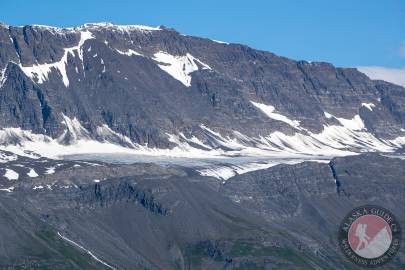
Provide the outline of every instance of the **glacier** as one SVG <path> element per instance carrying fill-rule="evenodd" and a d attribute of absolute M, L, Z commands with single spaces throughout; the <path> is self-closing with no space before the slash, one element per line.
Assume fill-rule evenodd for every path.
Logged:
<path fill-rule="evenodd" d="M 171 163 L 188 164 L 184 159 L 194 159 L 196 163 L 190 162 L 202 175 L 211 176 L 225 180 L 235 175 L 266 168 L 279 164 L 293 164 L 307 160 L 312 160 L 318 162 L 326 162 L 333 157 L 339 156 L 356 155 L 363 152 L 376 152 L 391 153 L 405 144 L 405 137 L 400 137 L 390 140 L 379 139 L 365 129 L 362 119 L 357 115 L 350 119 L 336 117 L 328 113 L 324 113 L 331 118 L 337 119 L 340 125 L 326 125 L 321 133 L 315 133 L 301 129 L 291 136 L 276 130 L 270 134 L 256 137 L 249 137 L 235 130 L 232 136 L 225 136 L 201 124 L 202 137 L 191 136 L 187 137 L 181 132 L 177 134 L 167 134 L 169 140 L 174 146 L 168 149 L 158 148 L 153 148 L 135 143 L 125 136 L 114 131 L 106 125 L 97 127 L 95 134 L 84 128 L 78 119 L 63 115 L 64 122 L 66 129 L 59 137 L 53 138 L 40 134 L 35 134 L 30 131 L 17 128 L 6 128 L 0 129 L 0 150 L 7 151 L 14 154 L 11 156 L 2 156 L 2 162 L 15 159 L 15 155 L 23 156 L 35 159 L 42 157 L 61 159 L 70 156 L 78 157 L 87 155 L 95 159 L 105 156 L 118 155 L 127 155 L 126 158 L 135 162 L 149 157 L 148 161 L 163 159 L 175 159 Z M 53 173 L 54 169 L 50 168 L 48 173 Z M 9 172 L 10 179 L 15 177 Z"/>

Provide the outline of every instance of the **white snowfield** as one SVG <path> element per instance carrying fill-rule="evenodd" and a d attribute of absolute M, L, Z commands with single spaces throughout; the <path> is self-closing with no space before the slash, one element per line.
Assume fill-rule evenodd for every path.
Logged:
<path fill-rule="evenodd" d="M 9 180 L 18 180 L 19 178 L 19 174 L 13 170 L 11 169 L 5 169 L 5 172 L 4 177 L 8 179 Z"/>
<path fill-rule="evenodd" d="M 266 136 L 249 137 L 237 131 L 225 136 L 203 125 L 199 126 L 204 135 L 204 140 L 194 136 L 188 137 L 181 133 L 177 134 L 167 134 L 168 138 L 175 146 L 170 149 L 151 148 L 146 145 L 140 145 L 133 142 L 127 137 L 114 131 L 106 125 L 100 126 L 96 129 L 96 140 L 92 134 L 82 126 L 76 118 L 63 117 L 66 128 L 62 135 L 55 139 L 41 134 L 34 134 L 30 131 L 13 128 L 0 129 L 0 150 L 11 152 L 12 154 L 33 158 L 38 158 L 42 156 L 55 159 L 62 158 L 67 155 L 90 154 L 108 155 L 113 154 L 120 154 L 158 158 L 215 159 L 219 161 L 215 166 L 202 167 L 199 171 L 202 175 L 213 176 L 225 180 L 237 174 L 270 167 L 282 163 L 292 164 L 306 160 L 324 162 L 335 156 L 355 155 L 361 152 L 393 152 L 405 144 L 405 136 L 390 140 L 379 139 L 367 131 L 363 122 L 358 114 L 351 119 L 336 117 L 329 113 L 325 112 L 326 118 L 335 118 L 340 125 L 325 125 L 321 133 L 313 133 L 300 127 L 294 135 L 287 135 L 279 131 L 273 132 Z M 256 160 L 248 160 L 243 163 L 228 163 L 227 159 L 238 157 L 254 157 Z M 275 118 L 273 109 L 269 116 L 279 121 L 289 119 L 288 123 L 297 123 L 293 120 L 278 114 Z M 5 176 L 12 181 L 18 179 L 18 174 L 11 170 L 7 170 Z M 18 138 L 19 145 L 7 144 L 9 138 Z M 45 173 L 50 174 L 55 172 L 55 168 L 51 168 Z M 257 161 L 257 159 L 268 158 L 263 161 Z M 224 166 L 220 164 L 222 159 Z M 35 172 L 30 173 L 33 177 Z"/>
<path fill-rule="evenodd" d="M 131 49 L 129 49 L 125 51 L 123 51 L 116 49 L 116 51 L 120 54 L 128 56 L 134 56 L 132 55 L 140 56 L 144 56 L 144 55 L 135 51 Z M 102 64 L 104 64 L 103 62 Z"/>
<path fill-rule="evenodd" d="M 166 72 L 174 78 L 179 81 L 187 87 L 191 87 L 191 73 L 195 71 L 199 70 L 199 65 L 203 70 L 206 69 L 211 70 L 211 67 L 201 61 L 188 53 L 184 56 L 178 55 L 180 56 L 172 55 L 166 52 L 159 52 L 154 54 L 154 58 L 153 59 L 159 63 L 158 65 L 162 70 Z"/>
<path fill-rule="evenodd" d="M 361 105 L 367 108 L 371 111 L 373 111 L 373 107 L 374 107 L 376 106 L 372 103 L 362 103 Z"/>
<path fill-rule="evenodd" d="M 168 140 L 177 145 L 171 149 L 165 149 L 151 148 L 145 145 L 136 144 L 129 138 L 112 130 L 106 125 L 99 126 L 96 130 L 97 140 L 94 139 L 88 130 L 84 128 L 76 118 L 71 119 L 63 114 L 64 123 L 66 128 L 62 135 L 55 139 L 41 134 L 35 134 L 30 131 L 17 128 L 10 128 L 0 129 L 0 150 L 8 151 L 14 154 L 38 159 L 38 155 L 53 158 L 58 158 L 64 155 L 94 153 L 119 153 L 158 156 L 199 158 L 205 157 L 260 156 L 287 157 L 307 155 L 322 156 L 338 156 L 351 155 L 361 152 L 392 152 L 405 144 L 405 136 L 390 140 L 379 139 L 367 131 L 362 120 L 358 114 L 351 119 L 347 119 L 336 117 L 328 113 L 324 113 L 339 121 L 340 125 L 325 126 L 322 132 L 316 134 L 306 130 L 306 133 L 297 132 L 293 135 L 287 135 L 279 131 L 273 132 L 267 136 L 249 137 L 235 130 L 231 136 L 225 136 L 203 125 L 199 126 L 205 135 L 205 142 L 196 137 L 187 137 L 183 134 L 168 134 Z M 20 145 L 6 144 L 9 138 L 18 138 Z M 67 143 L 65 137 L 70 138 Z"/>
<path fill-rule="evenodd" d="M 69 132 L 70 137 L 71 136 L 70 140 L 75 141 L 79 140 L 80 139 L 87 138 L 89 137 L 89 133 L 80 123 L 76 118 L 71 119 L 63 114 L 62 116 L 64 120 L 62 122 L 66 127 L 65 131 L 63 132 L 61 136 L 58 137 L 58 141 L 62 142 Z"/>
<path fill-rule="evenodd" d="M 229 45 L 231 43 L 227 42 L 226 42 L 218 40 L 212 39 L 212 41 L 216 43 Z"/>
<path fill-rule="evenodd" d="M 265 114 L 270 118 L 274 119 L 275 120 L 281 121 L 295 128 L 299 129 L 300 124 L 299 121 L 295 120 L 292 120 L 285 116 L 276 112 L 275 107 L 271 106 L 272 105 L 267 105 L 251 101 L 251 102 L 254 106 L 258 108 Z"/>
<path fill-rule="evenodd" d="M 32 178 L 38 177 L 39 175 L 38 174 L 34 169 L 30 168 L 30 170 L 27 174 L 27 176 L 31 177 Z"/>

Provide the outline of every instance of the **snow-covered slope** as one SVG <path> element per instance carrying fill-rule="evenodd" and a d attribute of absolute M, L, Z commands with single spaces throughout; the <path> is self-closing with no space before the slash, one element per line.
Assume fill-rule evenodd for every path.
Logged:
<path fill-rule="evenodd" d="M 314 160 L 364 152 L 395 152 L 405 145 L 405 99 L 403 88 L 385 82 L 373 81 L 355 69 L 340 69 L 326 63 L 295 61 L 237 44 L 219 43 L 212 40 L 183 35 L 172 29 L 162 27 L 156 28 L 136 25 L 122 26 L 105 23 L 96 23 L 65 29 L 38 25 L 21 27 L 0 26 L 0 102 L 0 149 L 9 151 L 10 155 L 0 157 L 0 163 L 7 163 L 18 155 L 36 158 L 40 157 L 59 158 L 65 155 L 85 154 L 120 153 L 158 157 L 205 158 L 221 159 L 231 157 L 263 157 L 280 158 L 288 162 L 295 158 L 308 157 Z M 250 160 L 243 164 L 217 164 L 215 168 L 200 168 L 201 173 L 225 179 L 231 175 L 270 166 L 275 163 L 268 161 Z"/>
<path fill-rule="evenodd" d="M 325 126 L 322 132 L 316 134 L 298 127 L 297 132 L 290 136 L 278 131 L 271 133 L 266 136 L 250 137 L 235 131 L 232 137 L 223 135 L 203 125 L 199 126 L 204 136 L 200 138 L 193 136 L 188 138 L 183 134 L 167 134 L 168 140 L 173 143 L 174 147 L 167 149 L 151 148 L 132 141 L 127 137 L 113 131 L 106 124 L 97 128 L 97 136 L 93 138 L 89 131 L 85 129 L 77 119 L 64 118 L 66 129 L 62 135 L 56 139 L 16 128 L 8 128 L 0 130 L 0 149 L 14 153 L 13 155 L 2 153 L 1 162 L 15 161 L 18 155 L 36 159 L 42 156 L 47 158 L 58 159 L 71 155 L 92 154 L 105 155 L 118 154 L 150 156 L 149 162 L 155 157 L 203 159 L 218 159 L 213 165 L 196 166 L 201 175 L 214 177 L 222 180 L 226 180 L 235 175 L 268 168 L 278 164 L 293 164 L 309 160 L 320 162 L 327 162 L 331 158 L 337 156 L 354 155 L 361 152 L 393 152 L 405 144 L 405 137 L 400 137 L 390 140 L 380 140 L 366 130 L 362 119 L 357 115 L 350 119 L 338 118 L 326 112 L 327 118 L 335 118 L 341 124 Z M 7 170 L 5 177 L 11 180 L 18 180 L 18 174 L 11 170 Z M 35 170 L 31 169 L 27 175 L 31 177 L 37 177 Z M 254 159 L 238 161 L 238 157 L 251 157 Z M 285 122 L 284 116 L 272 117 L 280 121 Z M 54 168 L 49 168 L 45 174 L 54 174 Z M 288 120 L 289 123 L 298 123 L 293 120 Z"/>

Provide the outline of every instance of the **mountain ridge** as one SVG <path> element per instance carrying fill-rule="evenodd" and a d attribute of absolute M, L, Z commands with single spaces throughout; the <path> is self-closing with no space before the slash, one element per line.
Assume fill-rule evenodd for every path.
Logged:
<path fill-rule="evenodd" d="M 323 133 L 329 127 L 342 127 L 357 117 L 361 119 L 365 135 L 354 134 L 357 130 L 344 130 L 351 139 L 361 141 L 360 145 L 354 143 L 345 147 L 338 146 L 337 150 L 349 151 L 392 149 L 401 147 L 404 135 L 405 103 L 404 88 L 386 82 L 369 80 L 367 76 L 353 68 L 335 68 L 331 63 L 296 61 L 267 52 L 253 49 L 245 45 L 220 43 L 208 39 L 182 35 L 165 27 L 153 28 L 139 25 L 119 26 L 106 23 L 92 23 L 73 28 L 52 28 L 45 26 L 3 27 L 0 31 L 0 40 L 4 44 L 0 49 L 0 68 L 2 72 L 0 106 L 3 119 L 0 123 L 1 128 L 19 128 L 48 136 L 64 144 L 72 144 L 84 134 L 82 138 L 115 143 L 126 146 L 132 145 L 168 149 L 186 144 L 192 148 L 221 149 L 225 151 L 249 147 L 260 148 L 257 141 L 264 137 L 278 137 L 264 140 L 271 152 L 275 150 L 308 154 L 311 149 L 302 149 L 289 145 L 291 140 L 298 140 L 302 144 L 318 145 L 319 137 L 331 136 Z M 238 147 L 229 146 L 217 139 L 215 133 L 226 139 L 235 141 Z M 71 129 L 68 122 L 76 122 L 76 129 Z M 209 136 L 202 126 L 208 127 L 211 131 Z M 100 134 L 104 126 L 108 136 Z M 339 137 L 333 141 L 348 139 Z M 378 149 L 377 144 L 386 145 Z"/>

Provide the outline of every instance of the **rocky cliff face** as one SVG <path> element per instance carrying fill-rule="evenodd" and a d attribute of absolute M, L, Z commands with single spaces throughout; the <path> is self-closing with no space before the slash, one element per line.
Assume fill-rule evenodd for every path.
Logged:
<path fill-rule="evenodd" d="M 306 250 L 310 250 L 319 257 L 327 258 L 333 265 L 341 260 L 336 232 L 343 216 L 355 207 L 368 204 L 379 205 L 393 210 L 396 216 L 401 223 L 405 222 L 405 217 L 400 205 L 403 200 L 405 192 L 404 183 L 404 161 L 372 154 L 353 157 L 336 158 L 327 163 L 321 163 L 307 162 L 295 165 L 280 165 L 267 169 L 236 176 L 232 178 L 221 187 L 221 191 L 237 203 L 263 217 L 274 225 L 277 224 L 288 231 L 288 233 L 299 238 Z M 394 263 L 388 265 L 382 268 L 390 269 L 401 268 L 404 263 L 405 254 L 401 251 Z M 353 266 L 335 265 L 339 269 L 352 269 Z"/>
<path fill-rule="evenodd" d="M 0 267 L 9 269 L 239 269 L 360 269 L 346 259 L 338 247 L 338 227 L 344 217 L 352 208 L 365 204 L 377 204 L 390 209 L 402 225 L 405 221 L 402 206 L 404 202 L 404 160 L 374 155 L 361 155 L 334 159 L 329 163 L 306 162 L 293 165 L 279 165 L 271 168 L 232 177 L 224 184 L 211 177 L 202 177 L 190 168 L 151 165 L 114 165 L 98 162 L 39 160 L 34 162 L 21 158 L 6 165 L 20 174 L 19 180 L 1 179 L 0 204 Z M 385 265 L 380 269 L 403 269 L 405 264 L 405 255 L 402 249 L 392 262 Z M 40 176 L 32 177 L 25 175 L 30 165 Z M 53 173 L 42 174 L 43 168 L 55 168 Z"/>
<path fill-rule="evenodd" d="M 196 146 L 191 140 L 194 136 L 205 144 L 201 148 L 219 147 L 229 149 L 224 143 L 204 128 L 220 133 L 222 137 L 234 139 L 245 146 L 258 146 L 262 137 L 271 136 L 302 134 L 306 143 L 314 138 L 306 138 L 312 134 L 321 134 L 327 126 L 347 127 L 345 120 L 357 120 L 357 130 L 364 131 L 375 140 L 391 140 L 404 135 L 405 117 L 405 91 L 402 87 L 379 81 L 373 81 L 355 69 L 338 68 L 326 63 L 295 61 L 237 44 L 218 43 L 211 40 L 182 35 L 171 29 L 134 26 L 116 26 L 108 24 L 88 24 L 77 28 L 65 29 L 36 26 L 17 27 L 0 25 L 0 68 L 1 72 L 0 95 L 0 127 L 5 128 L 15 127 L 56 138 L 62 143 L 70 143 L 83 138 L 116 142 L 127 146 L 132 144 L 163 148 L 171 147 L 180 143 L 170 138 L 167 134 L 178 136 L 178 140 Z M 277 140 L 270 138 L 267 142 L 271 147 L 280 148 L 292 147 L 286 141 L 277 146 Z M 358 136 L 365 146 L 369 143 L 362 134 Z M 384 142 L 392 147 L 394 143 Z"/>

